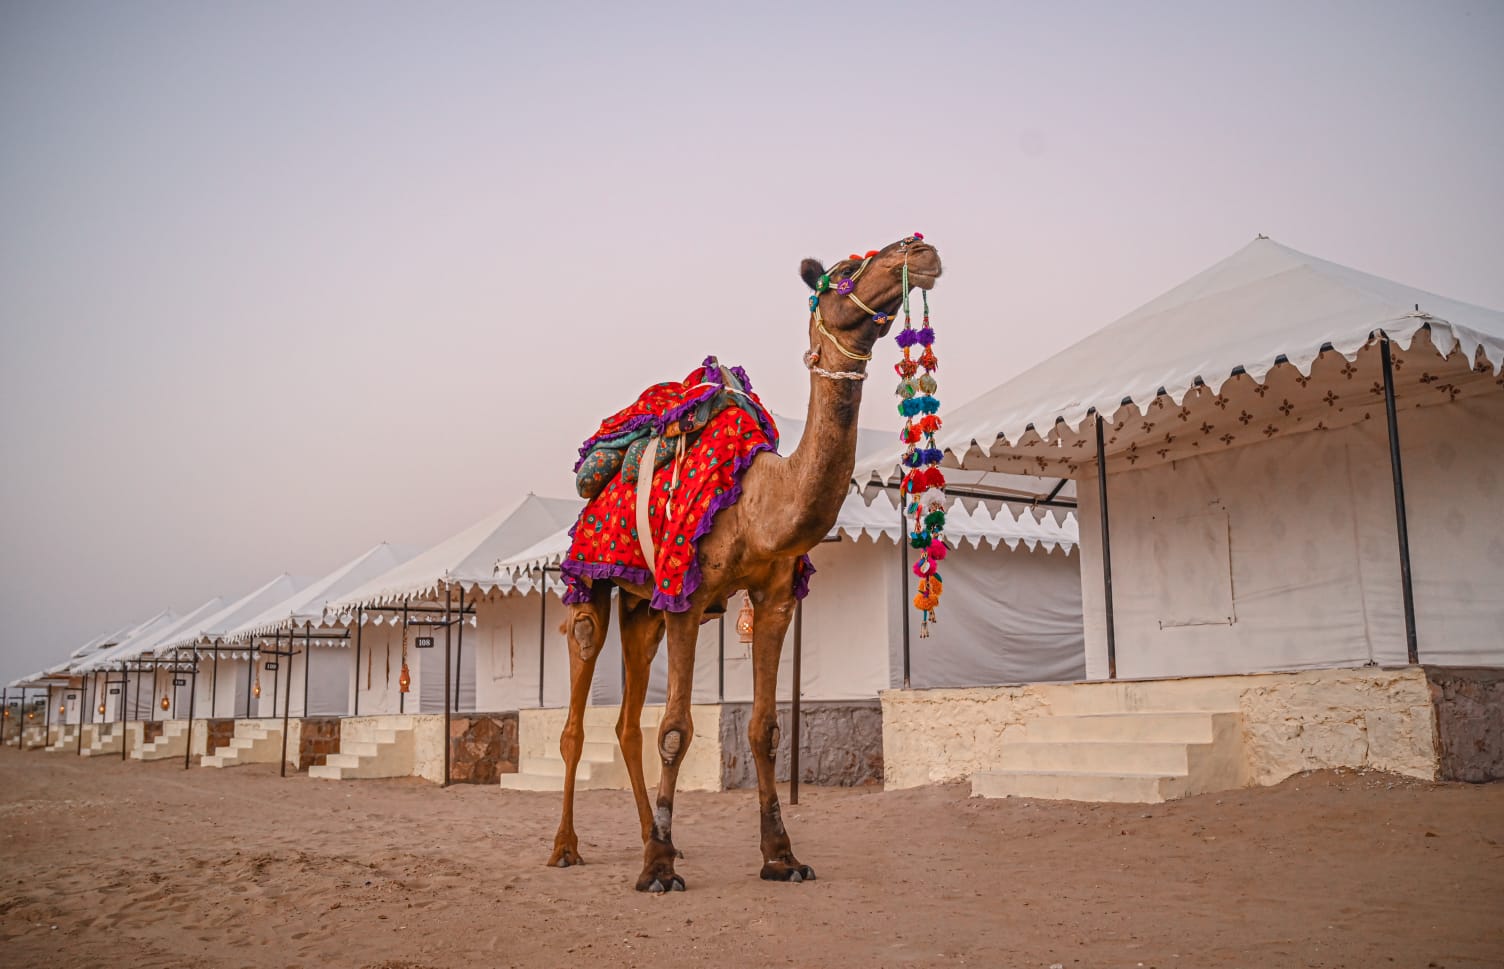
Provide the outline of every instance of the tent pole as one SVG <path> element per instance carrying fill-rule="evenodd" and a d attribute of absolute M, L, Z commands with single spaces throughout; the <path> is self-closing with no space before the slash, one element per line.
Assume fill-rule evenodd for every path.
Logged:
<path fill-rule="evenodd" d="M 403 632 L 402 636 L 404 644 L 407 640 L 408 620 L 408 608 L 405 602 L 403 612 Z M 400 682 L 399 685 L 399 714 L 405 714 L 405 698 L 406 694 L 400 690 Z M 407 657 L 405 651 L 401 659 L 405 665 Z"/>
<path fill-rule="evenodd" d="M 796 602 L 794 621 L 794 638 L 793 649 L 791 731 L 790 777 L 790 805 L 798 805 L 801 731 L 802 655 L 802 606 L 803 600 L 799 598 Z"/>
<path fill-rule="evenodd" d="M 0 710 L 7 714 L 9 709 L 8 687 L 4 687 L 0 689 Z M 4 744 L 4 725 L 6 718 L 3 714 L 0 714 L 0 744 Z"/>
<path fill-rule="evenodd" d="M 138 668 L 137 675 L 135 694 L 133 702 L 133 711 L 139 718 L 139 696 L 141 681 L 141 676 L 140 671 Z"/>
<path fill-rule="evenodd" d="M 84 716 L 85 710 L 84 704 L 88 699 L 88 687 L 89 675 L 86 673 L 83 678 L 79 693 L 80 703 L 78 708 L 79 712 L 79 729 L 77 735 L 77 754 L 81 757 L 82 740 L 85 722 Z"/>
<path fill-rule="evenodd" d="M 120 711 L 121 753 L 121 759 L 124 763 L 127 758 L 126 708 L 125 703 L 127 698 L 128 666 L 126 661 L 122 661 L 122 671 Z"/>
<path fill-rule="evenodd" d="M 211 688 L 211 710 L 210 719 L 214 719 L 216 714 L 217 692 L 217 677 L 218 657 L 219 653 L 216 648 L 212 655 Z"/>
<path fill-rule="evenodd" d="M 280 672 L 282 663 L 278 662 L 278 669 L 274 671 L 273 688 L 272 717 L 275 718 L 276 714 L 275 709 L 277 705 L 279 696 Z M 280 632 L 278 632 L 274 638 L 274 651 L 278 656 L 278 660 L 281 660 L 280 652 Z M 289 638 L 289 653 L 291 649 L 291 635 Z"/>
<path fill-rule="evenodd" d="M 451 679 L 451 648 L 452 642 L 450 609 L 452 601 L 452 589 L 446 584 L 445 619 L 444 710 L 443 753 L 443 779 L 440 787 L 449 787 L 450 779 L 451 749 L 451 695 L 450 691 Z"/>
<path fill-rule="evenodd" d="M 196 696 L 196 686 L 199 656 L 195 651 L 193 663 L 192 676 L 190 683 L 190 690 L 189 711 L 185 750 L 184 765 L 185 771 L 190 767 Z"/>
<path fill-rule="evenodd" d="M 718 622 L 718 702 L 725 703 L 725 679 L 724 675 L 725 649 L 725 616 L 723 613 Z"/>
<path fill-rule="evenodd" d="M 251 718 L 251 707 L 253 696 L 253 685 L 256 681 L 256 664 L 259 653 L 252 640 L 248 645 L 249 649 L 248 656 L 248 673 L 247 690 L 246 719 Z"/>
<path fill-rule="evenodd" d="M 44 717 L 44 721 L 43 750 L 51 744 L 50 731 L 51 689 L 51 688 L 50 683 L 46 690 L 46 707 Z"/>
<path fill-rule="evenodd" d="M 357 607 L 355 638 L 355 652 L 354 707 L 353 716 L 359 716 L 360 676 L 360 661 L 362 653 L 362 631 L 363 607 Z"/>
<path fill-rule="evenodd" d="M 1400 564 L 1408 664 L 1419 664 L 1407 519 L 1397 419 L 1390 340 L 1386 335 L 1380 340 L 1380 345 L 1389 452 L 1392 471 L 1398 545 Z"/>
<path fill-rule="evenodd" d="M 309 690 L 311 659 L 311 621 L 305 621 L 305 651 L 304 656 L 305 678 L 303 697 L 304 704 L 302 716 L 305 720 L 310 716 L 309 705 Z"/>
<path fill-rule="evenodd" d="M 907 516 L 905 509 L 905 494 L 900 490 L 898 505 L 900 525 L 898 532 L 898 544 L 901 550 L 901 596 L 900 609 L 902 616 L 902 688 L 908 690 L 911 686 L 910 645 L 909 545 Z"/>
<path fill-rule="evenodd" d="M 274 676 L 274 692 L 273 713 L 275 717 L 276 694 L 276 684 L 279 679 L 282 666 L 286 665 L 289 676 L 289 688 L 283 700 L 284 711 L 283 715 L 280 772 L 280 776 L 285 778 L 287 762 L 286 758 L 288 741 L 291 691 L 291 662 L 294 631 L 289 629 L 289 647 L 284 656 L 278 648 L 279 660 L 285 659 L 286 663 L 280 662 Z M 280 647 L 280 634 L 279 632 L 276 645 Z"/>
<path fill-rule="evenodd" d="M 547 595 L 546 580 L 546 573 L 540 573 L 540 628 L 539 651 L 539 675 L 538 706 L 541 710 L 544 706 L 545 639 L 546 621 L 546 599 Z"/>
<path fill-rule="evenodd" d="M 1110 544 L 1108 499 L 1103 424 L 1103 417 L 1098 412 L 1095 423 L 1096 448 L 1103 572 L 1108 673 L 1109 679 L 1116 679 L 1117 672 Z"/>
<path fill-rule="evenodd" d="M 459 608 L 456 635 L 455 670 L 453 700 L 453 711 L 459 712 L 462 677 L 463 636 L 465 609 L 465 590 L 461 584 L 459 591 Z"/>

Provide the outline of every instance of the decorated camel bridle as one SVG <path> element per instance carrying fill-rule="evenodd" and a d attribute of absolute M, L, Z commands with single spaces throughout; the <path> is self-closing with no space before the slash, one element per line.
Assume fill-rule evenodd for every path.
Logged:
<path fill-rule="evenodd" d="M 945 479 L 939 467 L 944 452 L 936 446 L 935 436 L 943 423 L 938 415 L 937 380 L 938 360 L 933 350 L 934 330 L 930 322 L 927 291 L 922 289 L 922 319 L 920 329 L 913 328 L 910 311 L 909 246 L 925 238 L 917 232 L 898 243 L 904 258 L 901 281 L 903 326 L 895 338 L 904 355 L 894 369 L 901 378 L 896 390 L 899 414 L 906 420 L 898 437 L 908 446 L 901 461 L 907 470 L 902 486 L 907 536 L 903 537 L 919 554 L 912 568 L 919 581 L 913 605 L 922 612 L 920 638 L 929 636 L 929 624 L 937 620 L 937 608 L 943 584 L 937 565 L 949 552 L 943 535 L 946 517 Z M 856 282 L 879 252 L 870 250 L 865 256 L 851 255 L 847 262 L 858 264 L 833 284 L 830 272 L 821 276 L 809 301 L 813 322 L 818 332 L 846 358 L 861 362 L 871 361 L 873 354 L 849 351 L 824 324 L 820 309 L 820 296 L 829 290 L 848 298 L 881 327 L 893 322 L 892 317 L 868 306 L 855 293 Z M 864 371 L 831 371 L 819 367 L 820 349 L 817 343 L 804 354 L 805 365 L 812 373 L 828 379 L 862 381 L 869 375 Z M 917 359 L 911 357 L 915 347 L 922 348 Z"/>

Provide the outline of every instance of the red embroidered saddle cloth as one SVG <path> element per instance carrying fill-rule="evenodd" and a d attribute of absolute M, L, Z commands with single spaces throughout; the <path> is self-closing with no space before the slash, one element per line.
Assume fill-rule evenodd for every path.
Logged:
<path fill-rule="evenodd" d="M 571 532 L 572 544 L 561 568 L 567 587 L 565 603 L 587 602 L 591 581 L 616 578 L 653 587 L 652 608 L 683 613 L 701 581 L 697 544 L 710 531 L 717 513 L 739 500 L 741 476 L 759 452 L 777 449 L 777 427 L 754 393 L 741 367 L 723 371 L 712 356 L 680 382 L 661 383 L 647 389 L 631 406 L 608 418 L 581 448 L 577 471 L 599 447 L 644 435 L 675 434 L 659 442 L 659 453 L 673 455 L 652 473 L 648 510 L 656 561 L 650 571 L 637 530 L 637 483 L 633 467 L 622 468 L 586 506 Z M 729 404 L 688 435 L 677 434 L 680 427 L 695 425 L 721 393 Z M 795 593 L 802 599 L 814 569 L 803 556 L 795 575 Z M 739 383 L 744 394 L 727 389 Z"/>

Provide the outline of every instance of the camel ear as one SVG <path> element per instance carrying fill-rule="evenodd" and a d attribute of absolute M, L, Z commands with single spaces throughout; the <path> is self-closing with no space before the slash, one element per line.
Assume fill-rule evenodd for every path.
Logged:
<path fill-rule="evenodd" d="M 800 274 L 801 278 L 811 290 L 816 290 L 820 279 L 826 273 L 822 264 L 818 259 L 806 258 L 801 261 L 800 268 Z"/>

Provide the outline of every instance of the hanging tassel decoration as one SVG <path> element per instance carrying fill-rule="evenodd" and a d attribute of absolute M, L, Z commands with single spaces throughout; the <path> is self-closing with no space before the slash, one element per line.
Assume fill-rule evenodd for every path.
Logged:
<path fill-rule="evenodd" d="M 898 438 L 908 446 L 902 461 L 907 470 L 902 488 L 905 518 L 909 523 L 908 542 L 920 555 L 911 570 L 920 579 L 912 605 L 922 613 L 920 638 L 928 638 L 930 624 L 937 621 L 937 609 L 944 584 L 937 567 L 948 551 L 944 536 L 945 518 L 945 479 L 939 467 L 944 452 L 936 446 L 935 436 L 943 424 L 938 414 L 938 360 L 933 349 L 935 334 L 931 324 L 926 290 L 922 290 L 922 319 L 920 328 L 914 329 L 910 313 L 908 270 L 905 262 L 902 278 L 904 323 L 895 338 L 903 357 L 894 369 L 901 378 L 897 389 L 898 411 L 905 421 Z M 923 236 L 915 232 L 912 240 L 922 240 Z M 919 348 L 918 359 L 914 358 L 915 348 Z"/>

